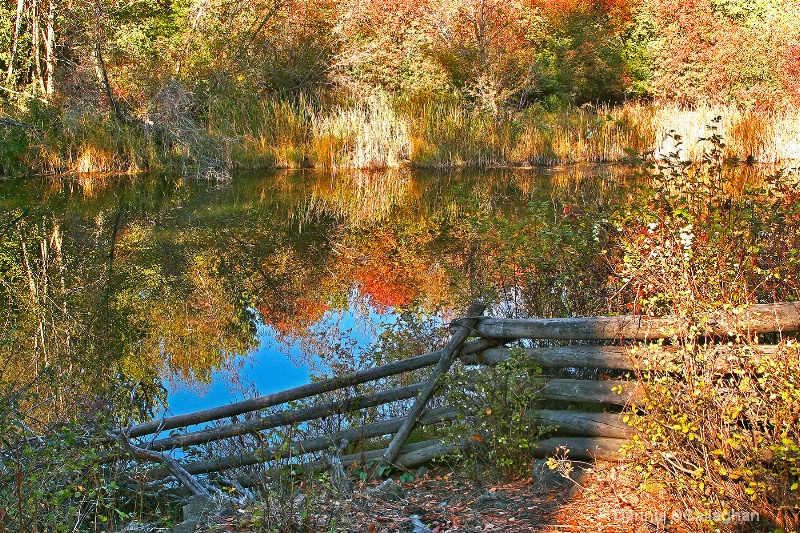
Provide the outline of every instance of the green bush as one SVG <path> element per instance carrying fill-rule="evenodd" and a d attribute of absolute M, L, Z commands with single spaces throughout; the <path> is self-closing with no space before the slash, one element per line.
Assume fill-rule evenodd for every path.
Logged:
<path fill-rule="evenodd" d="M 681 161 L 682 145 L 678 136 L 675 151 L 664 160 L 656 161 L 648 156 L 643 163 L 644 173 L 631 189 L 629 199 L 623 202 L 612 219 L 617 232 L 618 251 L 610 254 L 611 269 L 615 272 L 613 288 L 627 310 L 655 315 L 669 314 L 700 320 L 711 310 L 750 303 L 795 300 L 800 296 L 798 261 L 800 254 L 800 182 L 797 175 L 779 172 L 767 178 L 748 177 L 735 162 L 722 159 L 725 144 L 713 124 L 706 140 L 709 146 L 702 161 L 694 163 Z"/>
<path fill-rule="evenodd" d="M 536 407 L 537 380 L 542 370 L 535 362 L 531 361 L 522 349 L 511 349 L 509 358 L 495 366 L 479 370 L 459 369 L 449 375 L 447 383 L 447 398 L 450 404 L 457 407 L 459 415 L 456 421 L 450 426 L 448 438 L 456 442 L 470 443 L 468 459 L 482 465 L 490 465 L 499 473 L 506 477 L 517 478 L 527 472 L 531 455 L 532 442 L 546 431 L 532 423 L 526 413 Z"/>
<path fill-rule="evenodd" d="M 725 145 L 712 123 L 706 155 L 701 163 L 682 162 L 680 138 L 667 160 L 645 162 L 645 174 L 634 189 L 634 200 L 620 208 L 615 217 L 620 246 L 617 252 L 609 252 L 620 310 L 648 315 L 681 317 L 686 325 L 668 341 L 671 347 L 657 345 L 635 349 L 643 395 L 626 418 L 637 431 L 628 449 L 643 475 L 659 479 L 673 496 L 710 528 L 756 514 L 763 522 L 791 529 L 800 526 L 800 494 L 798 490 L 800 447 L 800 360 L 797 349 L 786 341 L 772 354 L 759 349 L 757 336 L 738 335 L 724 340 L 730 345 L 719 345 L 708 327 L 708 318 L 721 309 L 735 315 L 745 313 L 751 303 L 795 300 L 798 296 L 798 197 L 800 189 L 797 178 L 781 173 L 767 179 L 738 180 L 740 168 L 721 158 Z M 641 202 L 642 188 L 650 192 L 650 201 Z"/>
<path fill-rule="evenodd" d="M 635 356 L 641 364 L 640 378 L 644 395 L 625 418 L 637 431 L 626 449 L 646 476 L 660 478 L 689 511 L 708 518 L 709 525 L 754 513 L 763 521 L 791 530 L 800 526 L 800 427 L 796 420 L 800 409 L 800 353 L 797 347 L 784 343 L 773 353 L 764 353 L 757 345 L 732 348 L 713 346 L 685 346 L 677 350 L 665 350 L 658 346 L 637 349 Z"/>
<path fill-rule="evenodd" d="M 127 423 L 152 417 L 153 395 L 164 396 L 160 384 L 135 384 L 120 375 L 108 379 L 110 390 L 100 395 L 77 395 L 54 373 L 44 370 L 35 382 L 23 385 L 4 382 L 0 371 L 0 503 L 0 531 L 39 532 L 87 532 L 114 531 L 130 521 L 162 524 L 169 521 L 174 510 L 167 500 L 165 486 L 147 488 L 139 465 L 129 459 L 116 441 L 107 437 L 107 433 Z M 51 406 L 60 401 L 70 402 L 72 417 L 55 424 L 38 424 L 30 404 Z"/>

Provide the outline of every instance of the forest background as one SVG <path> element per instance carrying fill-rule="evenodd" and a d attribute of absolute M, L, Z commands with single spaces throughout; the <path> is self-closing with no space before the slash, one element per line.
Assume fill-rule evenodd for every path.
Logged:
<path fill-rule="evenodd" d="M 693 144 L 713 118 L 720 115 L 730 157 L 765 162 L 799 158 L 800 46 L 800 5 L 794 0 L 595 0 L 583 3 L 572 0 L 430 0 L 393 2 L 380 0 L 163 0 L 113 1 L 6 0 L 0 6 L 0 140 L 0 172 L 4 174 L 124 171 L 175 171 L 209 177 L 228 176 L 233 169 L 288 167 L 360 168 L 524 165 L 582 161 L 617 161 L 626 157 L 626 147 L 641 152 L 663 149 L 667 131 L 682 134 L 687 157 L 700 157 Z"/>

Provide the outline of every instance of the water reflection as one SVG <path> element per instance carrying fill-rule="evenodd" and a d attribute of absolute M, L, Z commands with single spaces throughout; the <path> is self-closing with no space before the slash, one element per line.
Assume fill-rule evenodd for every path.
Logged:
<path fill-rule="evenodd" d="M 248 380 L 287 372 L 287 368 L 274 366 L 276 353 L 286 354 L 306 368 L 320 372 L 358 366 L 379 358 L 398 357 L 436 341 L 435 325 L 461 311 L 477 293 L 488 295 L 508 314 L 566 315 L 602 311 L 603 268 L 599 256 L 602 211 L 615 200 L 616 186 L 627 174 L 626 169 L 573 167 L 542 172 L 514 170 L 437 174 L 401 170 L 381 173 L 355 172 L 332 175 L 303 171 L 241 176 L 223 185 L 164 177 L 104 177 L 76 180 L 35 180 L 0 185 L 3 330 L 0 348 L 5 382 L 12 376 L 16 387 L 47 374 L 76 391 L 97 392 L 134 380 L 142 391 L 164 379 L 179 386 L 211 384 L 213 392 L 222 380 L 234 383 L 244 393 Z M 59 393 L 58 409 L 41 414 L 44 419 L 58 419 L 81 395 Z M 254 354 L 262 365 L 242 377 L 241 369 Z M 361 360 L 358 356 L 377 340 L 385 349 Z"/>

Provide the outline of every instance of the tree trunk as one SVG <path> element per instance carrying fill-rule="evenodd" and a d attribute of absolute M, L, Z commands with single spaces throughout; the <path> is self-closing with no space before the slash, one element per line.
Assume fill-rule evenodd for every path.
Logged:
<path fill-rule="evenodd" d="M 49 4 L 45 42 L 45 94 L 47 98 L 52 97 L 54 89 L 55 61 L 56 62 L 54 51 L 55 42 L 55 0 L 50 0 Z"/>
<path fill-rule="evenodd" d="M 114 97 L 110 84 L 105 63 L 103 59 L 100 41 L 96 40 L 92 49 L 92 57 L 97 78 L 101 89 L 105 95 L 108 102 L 113 111 L 115 116 L 119 121 L 124 122 L 124 116 L 122 111 Z"/>
<path fill-rule="evenodd" d="M 44 83 L 41 65 L 40 40 L 39 12 L 40 10 L 38 0 L 33 0 L 31 12 L 31 34 L 32 40 L 31 44 L 32 48 L 34 63 L 34 77 L 39 86 L 42 93 L 46 93 L 46 88 Z"/>
<path fill-rule="evenodd" d="M 18 47 L 20 30 L 21 28 L 23 13 L 24 15 L 25 0 L 17 0 L 17 5 L 13 36 L 8 68 L 6 76 L 6 83 L 11 83 L 14 71 L 14 65 Z"/>

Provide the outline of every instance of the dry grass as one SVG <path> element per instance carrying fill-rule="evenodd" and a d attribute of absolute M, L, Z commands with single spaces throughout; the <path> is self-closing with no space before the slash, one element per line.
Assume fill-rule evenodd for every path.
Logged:
<path fill-rule="evenodd" d="M 463 101 L 426 99 L 393 103 L 386 94 L 330 105 L 315 103 L 303 96 L 293 98 L 217 97 L 210 101 L 206 125 L 196 132 L 214 146 L 215 158 L 243 169 L 271 168 L 384 169 L 411 165 L 423 168 L 443 168 L 548 165 L 574 163 L 622 162 L 631 150 L 637 153 L 651 152 L 662 157 L 677 150 L 683 160 L 700 160 L 708 145 L 701 141 L 713 132 L 708 128 L 717 117 L 717 132 L 725 139 L 725 157 L 771 164 L 800 161 L 800 108 L 777 111 L 744 110 L 730 106 L 708 106 L 689 109 L 669 105 L 659 106 L 631 103 L 616 107 L 592 106 L 554 110 L 534 107 L 522 112 L 496 115 L 475 108 Z M 65 113 L 52 121 L 54 127 L 40 138 L 32 139 L 23 157 L 24 166 L 46 173 L 134 172 L 141 170 L 164 170 L 185 166 L 186 154 L 176 152 L 176 143 L 150 136 L 145 128 L 119 124 L 99 112 Z"/>
<path fill-rule="evenodd" d="M 697 161 L 702 158 L 705 145 L 699 140 L 709 136 L 711 132 L 709 127 L 715 119 L 719 119 L 717 133 L 721 135 L 726 145 L 724 155 L 731 158 L 747 159 L 750 155 L 756 162 L 771 163 L 800 160 L 800 110 L 780 111 L 764 111 L 744 110 L 729 106 L 708 106 L 692 109 L 683 109 L 676 107 L 662 107 L 657 109 L 654 121 L 657 126 L 654 149 L 656 153 L 664 155 L 675 148 L 673 140 L 667 136 L 671 132 L 680 135 L 683 144 L 679 152 L 682 159 Z"/>
<path fill-rule="evenodd" d="M 601 107 L 597 108 L 589 107 L 554 112 L 535 109 L 526 113 L 523 119 L 523 132 L 513 152 L 515 162 L 530 164 L 545 164 L 549 165 L 563 163 L 620 161 L 626 158 L 626 148 L 640 152 L 645 151 L 653 145 L 654 113 L 651 108 L 639 105 L 629 105 L 617 108 Z"/>
<path fill-rule="evenodd" d="M 409 136 L 406 122 L 400 118 L 385 96 L 375 95 L 365 101 L 343 106 L 334 107 L 330 113 L 322 113 L 315 115 L 313 122 L 313 137 L 311 150 L 316 166 L 334 170 L 338 168 L 379 169 L 398 167 L 409 158 Z"/>

